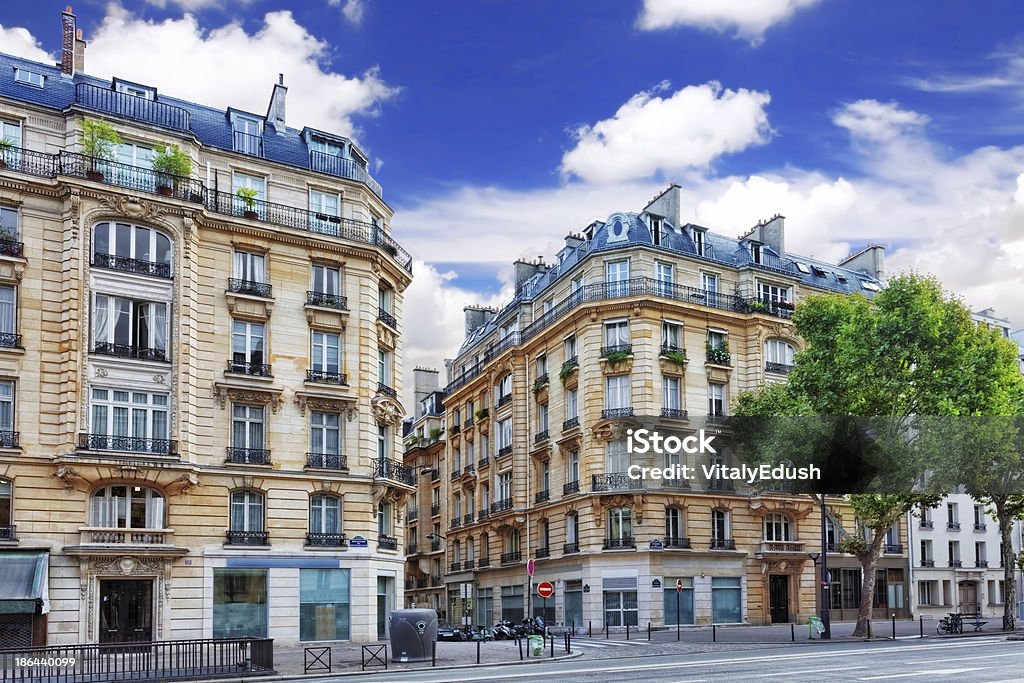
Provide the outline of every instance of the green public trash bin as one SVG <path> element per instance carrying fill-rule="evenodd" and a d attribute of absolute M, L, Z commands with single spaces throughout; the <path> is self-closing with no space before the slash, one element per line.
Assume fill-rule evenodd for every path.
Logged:
<path fill-rule="evenodd" d="M 824 631 L 824 626 L 822 620 L 818 617 L 812 616 L 808 618 L 809 635 L 809 639 L 813 639 L 816 633 L 819 638 Z"/>
<path fill-rule="evenodd" d="M 531 635 L 527 637 L 529 656 L 536 657 L 542 657 L 544 653 L 544 645 L 545 645 L 543 636 L 537 635 Z"/>

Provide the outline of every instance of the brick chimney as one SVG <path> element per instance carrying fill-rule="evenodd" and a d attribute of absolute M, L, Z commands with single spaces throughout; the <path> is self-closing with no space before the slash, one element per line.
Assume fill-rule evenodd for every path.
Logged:
<path fill-rule="evenodd" d="M 61 16 L 61 59 L 60 64 L 62 76 L 71 77 L 76 73 L 84 72 L 86 42 L 82 37 L 82 31 L 76 28 L 76 18 L 69 4 Z"/>
<path fill-rule="evenodd" d="M 272 94 L 268 108 L 267 119 L 279 132 L 284 130 L 286 125 L 285 120 L 285 104 L 287 88 L 284 84 L 284 75 L 279 73 L 279 81 L 273 87 Z"/>

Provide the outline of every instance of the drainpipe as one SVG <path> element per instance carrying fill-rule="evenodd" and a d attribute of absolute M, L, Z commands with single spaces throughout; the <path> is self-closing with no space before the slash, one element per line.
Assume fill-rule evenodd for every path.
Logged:
<path fill-rule="evenodd" d="M 913 512 L 909 511 L 906 516 L 907 524 L 907 531 L 908 547 L 907 551 L 908 561 L 908 572 L 907 576 L 908 586 L 907 594 L 908 602 L 907 609 L 909 618 L 914 619 L 913 605 L 917 603 L 913 600 L 916 596 L 916 585 L 914 567 L 915 567 L 914 560 L 913 521 Z"/>

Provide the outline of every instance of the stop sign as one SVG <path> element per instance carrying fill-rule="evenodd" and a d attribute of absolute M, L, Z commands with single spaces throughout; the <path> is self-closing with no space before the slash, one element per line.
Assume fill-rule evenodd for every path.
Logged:
<path fill-rule="evenodd" d="M 677 593 L 682 591 L 683 589 L 683 583 L 681 578 L 677 579 L 676 587 Z"/>
<path fill-rule="evenodd" d="M 541 581 L 537 586 L 536 591 L 538 596 L 542 598 L 546 599 L 552 596 L 554 592 L 554 587 L 552 583 L 548 581 Z"/>

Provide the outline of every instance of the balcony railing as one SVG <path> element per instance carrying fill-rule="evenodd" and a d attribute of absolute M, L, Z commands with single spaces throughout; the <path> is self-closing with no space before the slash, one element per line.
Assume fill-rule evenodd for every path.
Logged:
<path fill-rule="evenodd" d="M 310 151 L 309 169 L 311 170 L 364 183 L 377 197 L 382 197 L 382 189 L 380 185 L 368 172 L 365 168 L 352 159 L 345 158 L 334 154 L 316 151 Z"/>
<path fill-rule="evenodd" d="M 478 511 L 477 518 L 479 521 L 483 521 L 489 518 L 490 514 L 490 510 L 488 506 Z"/>
<path fill-rule="evenodd" d="M 306 370 L 306 381 L 315 383 L 339 385 L 342 386 L 348 386 L 347 377 L 345 373 L 334 371 Z"/>
<path fill-rule="evenodd" d="M 685 537 L 666 537 L 663 542 L 664 548 L 677 549 L 691 549 L 690 539 Z"/>
<path fill-rule="evenodd" d="M 307 461 L 306 466 L 310 468 L 338 470 L 343 470 L 348 468 L 347 461 L 347 456 L 339 453 L 327 453 L 307 452 Z"/>
<path fill-rule="evenodd" d="M 450 480 L 453 481 L 457 480 L 461 475 L 461 469 L 457 468 L 451 472 L 450 476 Z"/>
<path fill-rule="evenodd" d="M 412 507 L 407 510 L 405 520 L 406 518 L 406 522 L 416 521 L 418 518 L 418 508 Z"/>
<path fill-rule="evenodd" d="M 638 478 L 632 478 L 626 473 L 616 473 L 596 474 L 592 475 L 592 491 L 597 492 L 601 492 L 625 490 L 643 490 L 643 481 Z"/>
<path fill-rule="evenodd" d="M 496 513 L 512 509 L 513 502 L 511 498 L 507 498 L 502 500 L 497 501 L 491 504 L 491 512 Z"/>
<path fill-rule="evenodd" d="M 510 445 L 504 446 L 498 449 L 497 456 L 498 458 L 509 455 L 512 453 L 513 447 Z"/>
<path fill-rule="evenodd" d="M 632 354 L 632 344 L 616 344 L 614 345 L 602 346 L 600 354 L 602 358 L 606 358 L 612 354 Z"/>
<path fill-rule="evenodd" d="M 545 546 L 546 547 L 537 548 L 535 552 L 535 557 L 539 559 L 548 558 L 550 555 L 550 548 Z"/>
<path fill-rule="evenodd" d="M 840 544 L 835 542 L 826 543 L 826 552 L 831 553 L 841 553 L 841 548 Z"/>
<path fill-rule="evenodd" d="M 974 525 L 974 531 L 985 532 L 987 529 L 987 525 L 984 523 L 977 523 L 975 524 Z"/>
<path fill-rule="evenodd" d="M 661 408 L 661 417 L 669 419 L 687 419 L 687 411 L 682 409 L 674 408 Z"/>
<path fill-rule="evenodd" d="M 538 491 L 535 495 L 535 503 L 540 504 L 546 502 L 548 502 L 550 498 L 550 494 L 549 490 L 545 489 L 546 490 Z"/>
<path fill-rule="evenodd" d="M 491 561 L 489 557 L 482 557 L 478 562 L 478 568 L 485 568 L 491 566 Z"/>
<path fill-rule="evenodd" d="M 435 469 L 431 471 L 430 477 L 432 483 L 440 481 L 441 474 L 439 470 Z"/>
<path fill-rule="evenodd" d="M 772 362 L 765 362 L 765 371 L 780 374 L 789 374 L 794 369 L 794 365 Z"/>
<path fill-rule="evenodd" d="M 634 416 L 634 409 L 630 406 L 625 408 L 619 408 L 603 409 L 601 415 L 602 419 L 616 419 L 632 417 Z"/>
<path fill-rule="evenodd" d="M 439 587 L 444 585 L 441 575 L 432 575 L 430 581 L 431 587 Z"/>
<path fill-rule="evenodd" d="M 98 268 L 168 279 L 172 277 L 170 264 L 142 260 L 109 254 L 95 253 L 92 259 L 92 266 Z"/>
<path fill-rule="evenodd" d="M 227 372 L 252 376 L 265 377 L 272 377 L 271 369 L 271 365 L 267 364 L 242 360 L 228 360 L 226 366 Z"/>
<path fill-rule="evenodd" d="M 579 416 L 574 416 L 562 422 L 562 431 L 565 432 L 575 428 L 579 427 Z"/>
<path fill-rule="evenodd" d="M 0 167 L 12 171 L 44 177 L 56 177 L 59 167 L 59 156 L 16 147 L 12 147 L 0 153 L 0 161 L 4 162 Z"/>
<path fill-rule="evenodd" d="M 346 535 L 342 533 L 308 533 L 306 537 L 306 545 L 318 547 L 347 547 L 347 542 Z"/>
<path fill-rule="evenodd" d="M 511 404 L 512 400 L 512 394 L 507 394 L 500 397 L 497 403 L 497 409 L 505 406 Z"/>
<path fill-rule="evenodd" d="M 170 543 L 171 531 L 164 529 L 132 529 L 97 527 L 80 527 L 81 534 L 80 543 L 84 545 L 130 545 L 141 546 L 166 545 Z"/>
<path fill-rule="evenodd" d="M 707 490 L 712 491 L 735 491 L 735 484 L 733 480 L 729 479 L 710 479 L 707 483 Z"/>
<path fill-rule="evenodd" d="M 19 448 L 20 434 L 16 431 L 0 431 L 0 448 Z"/>
<path fill-rule="evenodd" d="M 307 296 L 306 303 L 308 305 L 347 311 L 348 309 L 346 296 L 316 291 L 307 291 Z"/>
<path fill-rule="evenodd" d="M 431 552 L 439 552 L 441 549 L 441 542 L 438 538 L 431 541 Z"/>
<path fill-rule="evenodd" d="M 563 496 L 579 493 L 580 487 L 580 482 L 576 480 L 563 484 Z"/>
<path fill-rule="evenodd" d="M 226 542 L 228 545 L 241 546 L 265 546 L 269 545 L 269 533 L 265 531 L 238 531 L 230 530 L 226 532 Z"/>
<path fill-rule="evenodd" d="M 933 521 L 929 520 L 922 519 L 920 522 L 920 529 L 933 529 Z"/>
<path fill-rule="evenodd" d="M 947 522 L 947 530 L 954 531 L 959 531 L 961 527 L 960 522 Z"/>
<path fill-rule="evenodd" d="M 14 525 L 4 525 L 0 527 L 0 542 L 5 541 L 17 541 L 16 526 Z"/>
<path fill-rule="evenodd" d="M 904 551 L 902 544 L 886 544 L 884 549 L 884 553 L 889 554 L 902 554 Z"/>
<path fill-rule="evenodd" d="M 93 354 L 123 358 L 127 358 L 163 362 L 169 361 L 165 350 L 161 349 L 140 347 L 132 345 L 104 342 L 100 343 L 96 343 L 93 350 Z"/>
<path fill-rule="evenodd" d="M 147 438 L 84 433 L 79 435 L 78 448 L 86 450 L 143 453 L 155 455 L 175 455 L 177 450 L 177 442 L 169 439 Z"/>
<path fill-rule="evenodd" d="M 263 136 L 246 133 L 239 131 L 233 131 L 233 150 L 244 154 L 263 157 Z"/>
<path fill-rule="evenodd" d="M 474 418 L 469 416 L 462 424 L 462 429 L 467 430 L 474 426 Z"/>
<path fill-rule="evenodd" d="M 398 324 L 397 320 L 393 314 L 383 308 L 378 308 L 378 320 L 394 329 L 398 329 Z"/>
<path fill-rule="evenodd" d="M 397 391 L 392 387 L 388 385 L 378 381 L 377 388 L 377 393 L 391 398 L 397 398 Z"/>
<path fill-rule="evenodd" d="M 19 334 L 4 332 L 0 332 L 0 348 L 22 348 L 22 336 Z"/>
<path fill-rule="evenodd" d="M 450 520 L 450 528 L 457 528 L 461 526 L 462 522 L 461 517 L 457 516 Z"/>
<path fill-rule="evenodd" d="M 467 525 L 472 523 L 474 520 L 474 512 L 469 512 L 464 515 L 463 519 L 463 523 Z"/>
<path fill-rule="evenodd" d="M 921 567 L 925 567 L 932 568 L 935 566 L 935 559 L 921 559 L 920 564 Z"/>
<path fill-rule="evenodd" d="M 539 444 L 544 442 L 549 439 L 549 430 L 546 429 L 541 431 L 536 434 L 534 440 L 535 444 Z"/>
<path fill-rule="evenodd" d="M 961 568 L 962 566 L 962 561 L 960 560 L 950 560 L 949 563 L 949 567 L 954 568 Z"/>
<path fill-rule="evenodd" d="M 229 463 L 257 465 L 271 465 L 270 451 L 266 449 L 227 447 L 226 450 L 227 456 L 225 461 Z"/>
<path fill-rule="evenodd" d="M 574 542 L 566 543 L 563 546 L 563 553 L 566 554 L 577 553 L 580 551 L 579 542 L 578 541 Z"/>
<path fill-rule="evenodd" d="M 462 570 L 462 563 L 457 561 L 450 563 L 450 572 L 458 572 Z"/>
<path fill-rule="evenodd" d="M 272 298 L 272 286 L 268 283 L 234 278 L 230 278 L 228 282 L 228 291 L 234 293 L 254 296 L 264 298 Z"/>
<path fill-rule="evenodd" d="M 636 547 L 635 541 L 632 536 L 624 536 L 617 538 L 608 538 L 604 539 L 603 549 L 607 550 L 610 549 L 628 549 Z"/>
<path fill-rule="evenodd" d="M 378 535 L 378 548 L 388 550 L 397 550 L 398 546 L 398 542 L 396 537 L 384 534 Z"/>
<path fill-rule="evenodd" d="M 202 204 L 204 200 L 204 185 L 199 181 L 188 177 L 171 175 L 146 168 L 69 152 L 60 152 L 56 167 L 59 173 L 116 186 L 131 190 L 155 194 L 183 201 Z"/>
<path fill-rule="evenodd" d="M 86 83 L 76 84 L 75 102 L 85 108 L 116 115 L 136 121 L 141 121 L 182 131 L 190 131 L 190 112 L 184 108 Z"/>
<path fill-rule="evenodd" d="M 986 560 L 977 560 L 975 566 L 978 568 L 988 568 L 990 563 Z"/>
<path fill-rule="evenodd" d="M 475 566 L 475 560 L 473 559 L 467 559 L 464 564 L 464 568 L 467 570 L 472 570 Z"/>
<path fill-rule="evenodd" d="M 23 257 L 24 253 L 24 243 L 15 240 L 4 238 L 0 238 L 0 255 L 16 257 Z"/>
<path fill-rule="evenodd" d="M 707 363 L 724 366 L 731 366 L 731 352 L 718 348 L 711 348 L 706 350 L 706 357 Z"/>
<path fill-rule="evenodd" d="M 735 543 L 734 539 L 712 538 L 710 545 L 710 550 L 735 550 Z"/>
<path fill-rule="evenodd" d="M 439 503 L 438 503 L 431 505 L 431 515 L 432 517 L 441 515 L 440 514 L 440 507 L 441 507 Z"/>
<path fill-rule="evenodd" d="M 761 553 L 791 553 L 802 554 L 804 550 L 804 542 L 792 541 L 761 541 Z"/>
<path fill-rule="evenodd" d="M 501 553 L 500 560 L 501 564 L 509 564 L 519 562 L 521 561 L 521 551 L 515 551 L 511 552 Z"/>
<path fill-rule="evenodd" d="M 388 479 L 409 486 L 415 486 L 416 482 L 414 468 L 406 465 L 396 460 L 388 459 L 376 459 L 374 465 L 374 477 Z"/>

